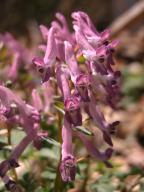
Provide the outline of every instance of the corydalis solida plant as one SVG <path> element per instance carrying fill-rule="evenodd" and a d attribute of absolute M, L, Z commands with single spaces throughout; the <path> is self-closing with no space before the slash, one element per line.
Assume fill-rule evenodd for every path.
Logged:
<path fill-rule="evenodd" d="M 74 180 L 76 172 L 76 158 L 73 151 L 72 144 L 72 137 L 75 136 L 79 138 L 83 143 L 92 157 L 93 157 L 104 162 L 107 167 L 113 166 L 108 161 L 112 154 L 113 150 L 112 148 L 113 144 L 111 138 L 111 134 L 115 132 L 115 128 L 119 122 L 107 123 L 101 110 L 101 104 L 109 105 L 113 110 L 115 107 L 119 97 L 119 86 L 120 72 L 113 70 L 112 66 L 114 63 L 112 56 L 113 53 L 117 44 L 117 41 L 110 41 L 110 31 L 106 30 L 100 33 L 97 31 L 92 22 L 86 13 L 80 11 L 72 13 L 74 33 L 70 33 L 65 17 L 59 13 L 55 14 L 58 21 L 52 21 L 50 28 L 42 25 L 40 27 L 45 44 L 39 45 L 43 52 L 43 57 L 37 57 L 33 59 L 33 64 L 42 77 L 42 82 L 49 81 L 50 78 L 56 78 L 58 87 L 60 91 L 64 105 L 65 114 L 64 117 L 64 121 L 62 129 L 62 155 L 60 167 L 60 170 L 63 181 L 68 182 Z M 74 131 L 74 128 L 83 124 L 83 117 L 82 112 L 84 112 L 89 118 L 100 130 L 103 136 L 103 141 L 107 143 L 110 146 L 104 152 L 100 152 L 96 145 L 94 146 L 90 137 L 89 138 L 81 132 L 77 131 Z M 83 60 L 81 65 L 79 61 L 81 59 Z"/>
<path fill-rule="evenodd" d="M 115 109 L 119 96 L 119 86 L 120 72 L 113 70 L 112 65 L 114 65 L 112 55 L 118 42 L 114 41 L 110 42 L 109 38 L 110 34 L 110 30 L 106 30 L 101 33 L 97 31 L 87 14 L 81 11 L 72 13 L 73 23 L 73 34 L 69 30 L 65 17 L 59 13 L 55 14 L 58 21 L 52 21 L 50 28 L 41 25 L 40 28 L 44 42 L 44 44 L 38 45 L 42 52 L 42 56 L 33 58 L 33 65 L 38 73 L 41 75 L 43 85 L 50 82 L 51 79 L 55 79 L 57 87 L 56 88 L 61 97 L 61 100 L 64 104 L 64 119 L 62 129 L 62 143 L 61 154 L 62 154 L 60 166 L 59 168 L 63 181 L 68 182 L 75 180 L 76 170 L 76 158 L 74 154 L 72 143 L 73 137 L 77 137 L 83 143 L 90 155 L 96 159 L 101 161 L 108 167 L 112 167 L 109 160 L 113 152 L 111 134 L 114 132 L 118 122 L 107 123 L 101 110 L 101 105 L 105 104 Z M 6 174 L 9 169 L 18 166 L 18 158 L 30 142 L 33 142 L 35 147 L 39 148 L 42 138 L 41 136 L 47 136 L 39 130 L 39 124 L 40 116 L 45 107 L 35 89 L 32 93 L 34 106 L 28 105 L 19 99 L 9 90 L 1 85 L 0 90 L 1 100 L 3 107 L 2 113 L 8 121 L 14 120 L 18 123 L 22 124 L 25 130 L 27 135 L 13 152 L 9 159 L 0 164 L 1 172 L 1 176 L 6 184 L 9 186 L 11 182 Z M 101 131 L 103 140 L 109 147 L 104 151 L 100 151 L 97 146 L 93 144 L 92 139 L 93 136 L 88 136 L 79 131 L 78 127 L 83 125 L 84 121 L 84 114 L 89 118 L 90 122 L 94 124 Z M 18 109 L 19 114 L 12 114 L 11 105 L 14 101 Z M 46 109 L 50 110 L 50 106 Z M 49 84 L 50 87 L 53 84 Z M 49 99 L 48 97 L 45 101 Z"/>

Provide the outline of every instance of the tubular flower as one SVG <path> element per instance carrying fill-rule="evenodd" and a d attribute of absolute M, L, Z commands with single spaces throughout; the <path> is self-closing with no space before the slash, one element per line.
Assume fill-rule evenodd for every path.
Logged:
<path fill-rule="evenodd" d="M 65 113 L 66 111 L 65 116 L 70 123 L 76 126 L 78 126 L 82 124 L 82 118 L 80 110 L 80 102 L 79 97 L 78 97 L 75 95 L 71 95 L 70 89 L 68 84 L 68 80 L 67 80 L 66 76 L 62 70 L 63 69 L 59 66 L 57 69 L 57 79 L 59 83 L 58 83 L 60 88 L 63 95 L 64 101 Z"/>
<path fill-rule="evenodd" d="M 73 181 L 75 179 L 76 169 L 76 162 L 75 158 L 73 154 L 72 145 L 72 131 L 71 124 L 66 120 L 68 119 L 64 118 L 64 124 L 62 130 L 62 137 L 63 141 L 62 146 L 62 158 L 60 166 L 60 170 L 63 181 L 68 182 Z"/>
<path fill-rule="evenodd" d="M 66 113 L 65 115 L 68 121 L 72 124 L 76 126 L 80 126 L 82 123 L 82 118 L 80 110 L 80 104 L 79 100 L 76 96 L 72 96 L 68 98 L 67 98 L 64 103 L 65 107 L 65 111 Z"/>
<path fill-rule="evenodd" d="M 79 94 L 81 98 L 81 101 L 88 102 L 89 100 L 88 92 L 89 80 L 89 75 L 87 74 L 82 73 L 79 68 L 78 64 L 76 60 L 76 58 L 74 54 L 73 48 L 71 44 L 69 42 L 65 41 L 64 44 L 65 42 L 65 56 L 66 64 L 67 62 L 70 70 L 70 72 L 71 78 L 75 86 L 75 88 Z"/>
<path fill-rule="evenodd" d="M 106 149 L 105 152 L 100 152 L 93 144 L 86 136 L 80 133 L 77 133 L 77 135 L 84 144 L 89 154 L 94 158 L 100 161 L 104 162 L 107 167 L 111 168 L 112 166 L 108 161 L 112 155 L 113 151 L 113 149 L 111 148 Z"/>
<path fill-rule="evenodd" d="M 44 57 L 43 58 L 39 58 L 39 57 L 33 59 L 33 63 L 37 70 L 42 76 L 42 81 L 43 83 L 49 80 L 49 79 L 52 75 L 52 67 L 56 61 L 57 53 L 57 49 L 55 40 L 54 36 L 55 32 L 56 29 L 53 27 L 51 27 L 49 31 L 46 33 L 48 33 L 47 36 L 47 43 Z"/>

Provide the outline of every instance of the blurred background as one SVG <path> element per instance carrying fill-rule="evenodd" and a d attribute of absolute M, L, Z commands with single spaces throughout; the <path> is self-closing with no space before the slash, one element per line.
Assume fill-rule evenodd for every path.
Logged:
<path fill-rule="evenodd" d="M 3 1 L 1 0 L 0 3 L 1 10 L 0 15 L 1 25 L 0 30 L 1 32 L 5 31 L 9 31 L 21 36 L 22 35 L 27 35 L 29 30 L 29 25 L 33 22 L 35 22 L 39 24 L 50 24 L 50 23 L 54 18 L 55 13 L 58 11 L 64 14 L 70 23 L 71 19 L 70 16 L 73 11 L 80 10 L 87 12 L 90 17 L 99 30 L 103 29 L 109 25 L 119 16 L 126 11 L 136 3 L 141 2 L 137 0 L 82 0 L 68 0 L 70 1 L 64 0 L 28 0 L 22 1 L 24 0 L 5 0 Z"/>
<path fill-rule="evenodd" d="M 111 28 L 111 39 L 119 39 L 119 45 L 114 56 L 117 67 L 122 73 L 122 85 L 121 89 L 122 93 L 122 97 L 117 110 L 113 113 L 109 108 L 105 108 L 105 114 L 107 119 L 119 120 L 121 123 L 118 128 L 116 135 L 113 139 L 114 141 L 115 154 L 111 161 L 114 166 L 113 170 L 108 170 L 100 163 L 95 162 L 94 160 L 82 161 L 78 166 L 78 173 L 76 181 L 74 184 L 66 184 L 63 191 L 74 192 L 144 192 L 144 1 L 142 0 L 58 0 L 0 0 L 0 33 L 11 32 L 13 36 L 19 39 L 25 44 L 30 47 L 37 44 L 40 40 L 40 35 L 38 27 L 39 24 L 44 24 L 49 26 L 51 21 L 55 19 L 55 13 L 60 12 L 64 14 L 69 24 L 70 29 L 72 29 L 71 22 L 71 13 L 78 10 L 85 11 L 90 17 L 99 31 L 101 31 L 106 28 Z M 55 192 L 54 187 L 54 180 L 56 175 L 55 170 L 55 164 L 58 152 L 56 147 L 51 146 L 47 149 L 44 149 L 39 153 L 30 148 L 25 153 L 21 160 L 23 165 L 20 171 L 21 178 L 19 181 L 24 191 L 31 192 Z M 1 151 L 1 159 L 7 158 L 7 152 Z M 15 139 L 19 141 L 22 136 L 18 133 L 17 138 L 13 137 L 12 142 L 15 143 Z M 55 128 L 52 126 L 47 129 L 51 129 L 51 135 L 55 135 Z M 4 141 L 2 132 L 0 132 L 0 141 L 2 146 Z M 2 192 L 6 191 L 1 182 L 0 187 L 0 191 Z M 39 165 L 41 161 L 43 165 Z"/>

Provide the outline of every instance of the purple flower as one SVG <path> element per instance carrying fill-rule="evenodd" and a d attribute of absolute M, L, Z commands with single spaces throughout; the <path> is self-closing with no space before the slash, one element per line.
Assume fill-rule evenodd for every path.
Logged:
<path fill-rule="evenodd" d="M 8 76 L 9 79 L 13 81 L 16 81 L 19 76 L 20 69 L 21 69 L 24 65 L 25 69 L 29 66 L 26 64 L 30 64 L 31 62 L 31 60 L 32 52 L 28 51 L 28 49 L 26 48 L 18 41 L 9 33 L 4 33 L 6 34 L 0 35 L 0 39 L 3 43 L 3 45 L 7 50 L 7 54 L 10 59 L 10 64 L 6 66 L 3 70 L 3 72 L 4 78 Z"/>
<path fill-rule="evenodd" d="M 74 20 L 73 25 L 74 23 L 74 28 L 75 30 L 79 30 L 79 33 L 81 30 L 81 35 L 83 30 L 83 34 L 87 41 L 92 47 L 96 48 L 100 46 L 109 42 L 110 31 L 107 29 L 101 33 L 98 32 L 92 22 L 87 14 L 83 12 L 80 11 L 72 13 L 72 17 Z M 77 43 L 79 44 L 80 40 L 81 39 L 75 38 L 77 39 Z M 81 44 L 84 49 L 85 45 L 81 43 Z"/>
<path fill-rule="evenodd" d="M 89 75 L 83 74 L 81 72 L 78 66 L 74 53 L 73 48 L 71 44 L 69 42 L 65 41 L 65 59 L 67 64 L 68 64 L 70 71 L 71 78 L 78 92 L 81 97 L 81 100 L 85 102 L 91 101 L 89 99 L 88 93 L 89 79 Z"/>
<path fill-rule="evenodd" d="M 45 25 L 41 25 L 39 27 L 43 38 L 46 42 L 47 39 L 49 30 L 48 29 Z"/>
<path fill-rule="evenodd" d="M 51 73 L 51 68 L 45 65 L 44 62 L 42 58 L 36 57 L 38 58 L 34 58 L 32 61 L 36 69 L 40 74 L 42 77 L 42 81 L 43 83 L 47 81 L 48 81 L 51 76 L 52 72 Z"/>
<path fill-rule="evenodd" d="M 60 166 L 60 170 L 62 178 L 64 182 L 71 182 L 75 180 L 76 168 L 76 162 L 74 157 L 70 155 L 69 155 L 63 159 Z"/>
<path fill-rule="evenodd" d="M 95 50 L 90 44 L 87 40 L 83 33 L 81 29 L 80 29 L 76 26 L 74 26 L 75 34 L 76 41 L 78 45 L 79 45 L 81 50 L 84 51 L 82 50 L 87 50 L 91 52 L 95 51 Z"/>
<path fill-rule="evenodd" d="M 109 126 L 106 122 L 103 115 L 100 110 L 99 106 L 97 105 L 96 105 L 95 101 L 91 99 L 91 102 L 89 104 L 89 108 L 90 116 L 91 116 L 93 120 L 101 131 L 102 131 L 104 140 L 111 146 L 113 146 L 113 145 L 109 131 L 108 126 Z"/>
<path fill-rule="evenodd" d="M 66 114 L 65 115 L 68 121 L 72 124 L 76 126 L 80 126 L 82 123 L 82 117 L 80 109 L 80 102 L 78 97 L 76 96 L 72 96 L 68 98 L 66 98 L 64 103 L 65 109 Z"/>
<path fill-rule="evenodd" d="M 6 189 L 12 192 L 20 192 L 21 190 L 20 186 L 17 185 L 15 181 L 13 181 L 10 177 L 6 176 L 5 175 L 2 179 L 5 184 Z"/>
<path fill-rule="evenodd" d="M 64 42 L 65 48 L 65 60 L 67 64 L 69 67 L 70 72 L 71 74 L 70 73 L 73 82 L 75 82 L 75 77 L 79 75 L 81 73 L 77 63 L 73 48 L 73 46 L 67 41 Z"/>
<path fill-rule="evenodd" d="M 47 46 L 44 58 L 43 61 L 44 59 L 44 64 L 48 66 L 49 67 L 51 67 L 56 60 L 57 51 L 55 39 L 54 34 L 55 36 L 56 29 L 53 27 L 52 26 L 49 30 L 48 36 L 47 39 Z"/>
<path fill-rule="evenodd" d="M 90 19 L 85 13 L 81 12 L 75 12 L 71 15 L 74 19 L 74 26 L 76 41 L 78 45 L 79 45 L 84 57 L 85 57 L 88 62 L 88 67 L 90 67 L 91 72 L 94 77 L 99 85 L 97 86 L 102 86 L 106 91 L 108 93 L 107 102 L 109 104 L 113 107 L 115 105 L 113 101 L 108 98 L 113 97 L 111 96 L 116 97 L 117 92 L 115 88 L 114 84 L 116 85 L 117 84 L 117 80 L 112 68 L 111 65 L 115 64 L 114 63 L 112 59 L 112 52 L 114 51 L 116 44 L 117 46 L 117 41 L 113 41 L 111 44 L 109 41 L 110 31 L 107 29 L 101 33 L 98 33 L 95 28 L 94 28 Z M 98 82 L 101 78 L 102 82 Z"/>
<path fill-rule="evenodd" d="M 70 89 L 68 83 L 68 79 L 66 77 L 65 73 L 63 72 L 61 67 L 59 67 L 61 66 L 57 67 L 57 80 L 59 85 L 59 89 L 60 88 L 63 95 L 64 100 L 64 104 L 66 113 L 66 117 L 68 121 L 74 125 L 78 125 L 77 126 L 82 124 L 82 118 L 80 108 L 80 102 L 79 98 L 75 95 L 71 95 Z"/>
<path fill-rule="evenodd" d="M 70 182 L 74 180 L 75 179 L 76 169 L 76 161 L 74 155 L 73 157 L 72 142 L 72 129 L 71 124 L 66 120 L 68 119 L 64 118 L 64 124 L 62 130 L 62 141 L 63 139 L 62 148 L 62 158 L 60 166 L 60 170 L 63 181 L 68 182 Z"/>
<path fill-rule="evenodd" d="M 73 12 L 72 14 L 72 18 L 74 19 L 73 23 L 75 27 L 76 26 L 84 31 L 84 34 L 90 35 L 94 35 L 95 34 L 99 35 L 99 34 L 96 29 L 92 22 L 87 14 L 81 11 L 77 11 L 79 12 Z"/>
<path fill-rule="evenodd" d="M 106 149 L 105 152 L 100 152 L 87 137 L 83 134 L 79 132 L 78 134 L 77 132 L 77 135 L 81 140 L 84 144 L 89 154 L 94 158 L 100 161 L 104 162 L 107 167 L 111 168 L 112 166 L 108 161 L 112 155 L 113 151 L 113 149 L 111 148 Z"/>
<path fill-rule="evenodd" d="M 13 80 L 15 80 L 17 78 L 19 69 L 21 63 L 20 60 L 20 54 L 17 52 L 16 52 L 13 57 L 13 62 L 11 67 L 9 71 L 8 77 Z"/>
<path fill-rule="evenodd" d="M 38 111 L 42 111 L 43 107 L 43 104 L 39 94 L 38 93 L 36 89 L 33 89 L 32 92 L 32 101 L 33 105 Z"/>
<path fill-rule="evenodd" d="M 90 100 L 88 92 L 88 88 L 90 84 L 90 82 L 89 75 L 83 74 L 79 74 L 81 75 L 77 76 L 76 81 L 76 88 L 78 91 L 81 97 L 81 101 L 87 102 L 91 101 Z"/>
<path fill-rule="evenodd" d="M 68 41 L 73 45 L 75 44 L 75 39 L 73 33 L 71 33 L 68 27 L 68 25 L 66 19 L 62 14 L 58 12 L 58 13 L 55 14 L 56 17 L 60 23 L 60 24 L 56 21 L 52 22 L 52 26 L 56 26 L 58 30 L 56 34 L 57 39 L 62 40 L 62 44 L 65 40 Z"/>
<path fill-rule="evenodd" d="M 55 30 L 57 30 L 53 27 L 52 26 L 49 30 L 47 37 L 47 44 L 44 57 L 43 58 L 39 58 L 39 57 L 33 59 L 33 61 L 32 61 L 36 68 L 42 76 L 42 81 L 43 83 L 49 80 L 49 79 L 52 75 L 52 66 L 55 64 L 57 55 L 57 48 L 54 35 L 55 35 Z"/>

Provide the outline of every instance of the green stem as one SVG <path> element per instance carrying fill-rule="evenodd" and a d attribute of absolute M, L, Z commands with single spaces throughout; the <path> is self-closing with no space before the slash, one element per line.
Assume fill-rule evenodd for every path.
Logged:
<path fill-rule="evenodd" d="M 10 145 L 12 145 L 11 136 L 11 129 L 8 125 L 7 129 L 7 133 L 8 145 L 12 146 Z M 11 170 L 15 180 L 16 180 L 17 182 L 18 178 L 17 174 L 16 169 L 12 169 L 14 170 Z"/>
<path fill-rule="evenodd" d="M 80 190 L 80 192 L 86 192 L 86 188 L 88 180 L 89 176 L 88 178 L 90 164 L 90 158 L 87 158 L 87 166 L 85 170 L 85 178 L 82 186 Z"/>

